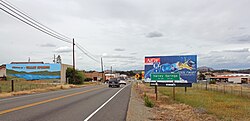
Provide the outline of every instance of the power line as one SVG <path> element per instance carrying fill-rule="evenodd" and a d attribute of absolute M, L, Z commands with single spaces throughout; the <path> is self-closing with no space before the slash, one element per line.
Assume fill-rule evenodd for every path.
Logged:
<path fill-rule="evenodd" d="M 75 44 L 77 45 L 83 49 L 87 54 L 88 52 L 90 56 L 91 54 L 91 56 L 96 58 L 96 56 L 86 49 L 84 48 L 86 47 L 84 47 L 78 43 Z"/>
<path fill-rule="evenodd" d="M 53 37 L 65 42 L 72 43 L 70 42 L 69 41 L 54 35 L 43 30 L 25 21 L 19 18 L 13 14 L 4 9 L 1 8 L 1 10 L 2 10 L 12 16 L 16 18 L 17 19 L 18 19 L 23 22 L 35 28 L 40 31 L 45 33 Z"/>
<path fill-rule="evenodd" d="M 61 36 L 64 36 L 62 37 L 69 39 L 70 40 L 72 39 L 68 37 L 53 30 L 46 26 L 34 19 L 29 16 L 24 12 L 18 9 L 17 7 L 10 3 L 5 1 L 1 0 L 4 4 L 8 6 L 17 11 L 29 19 L 35 22 L 36 23 L 37 23 L 43 27 Z"/>
<path fill-rule="evenodd" d="M 42 32 L 51 36 L 60 40 L 68 43 L 73 43 L 67 39 L 57 35 L 49 31 L 48 31 L 35 23 L 26 18 L 22 15 L 9 7 L 7 7 L 9 6 L 2 3 L 0 3 L 1 5 L 11 11 L 11 12 L 8 11 L 2 8 L 0 9 L 2 10 L 10 15 L 23 22 Z M 16 15 L 15 15 L 11 13 L 15 13 Z M 19 16 L 16 16 L 17 14 Z"/>
<path fill-rule="evenodd" d="M 86 52 L 85 51 L 82 47 L 77 44 L 76 43 L 76 47 L 83 53 L 91 59 L 95 61 L 96 62 L 100 63 L 100 61 L 99 61 L 90 55 Z"/>
<path fill-rule="evenodd" d="M 1 1 L 0 4 L 4 7 L 6 8 L 6 9 L 0 8 L 2 10 L 13 17 L 38 30 L 44 33 L 62 41 L 72 44 L 71 39 L 68 37 L 53 30 L 37 21 L 29 16 L 23 12 L 19 10 L 11 4 L 2 0 L 0 0 Z M 79 49 L 87 56 L 91 59 L 99 63 L 99 61 L 93 57 L 92 57 L 93 55 L 87 50 L 79 44 L 77 43 L 76 45 L 78 49 Z M 6 10 L 7 8 L 8 10 Z M 10 11 L 12 12 L 9 12 Z"/>

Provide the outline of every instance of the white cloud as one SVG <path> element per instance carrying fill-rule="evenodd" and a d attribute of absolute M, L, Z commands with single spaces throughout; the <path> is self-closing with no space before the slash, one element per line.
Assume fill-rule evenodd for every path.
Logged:
<path fill-rule="evenodd" d="M 63 46 L 65 47 L 60 47 L 54 50 L 54 52 L 61 53 L 67 53 L 72 52 L 72 48 L 71 48 L 67 46 Z"/>
<path fill-rule="evenodd" d="M 114 51 L 125 51 L 125 49 L 123 48 L 115 48 Z"/>
<path fill-rule="evenodd" d="M 162 33 L 158 32 L 151 32 L 147 34 L 146 33 L 146 37 L 151 38 L 158 37 L 162 37 L 164 35 Z"/>
<path fill-rule="evenodd" d="M 54 44 L 48 43 L 46 43 L 44 44 L 39 45 L 42 47 L 56 47 L 56 45 Z"/>

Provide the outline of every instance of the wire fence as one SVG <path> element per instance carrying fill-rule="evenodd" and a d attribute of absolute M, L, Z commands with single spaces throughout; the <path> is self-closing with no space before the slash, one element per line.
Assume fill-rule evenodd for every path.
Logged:
<path fill-rule="evenodd" d="M 43 89 L 51 87 L 56 87 L 59 83 L 54 80 L 36 80 L 32 81 L 20 80 L 13 80 L 13 87 L 12 85 L 12 81 L 10 80 L 6 81 L 0 81 L 0 93 L 9 92 L 16 91 L 14 92 L 21 91 L 37 89 Z"/>
<path fill-rule="evenodd" d="M 239 96 L 246 97 L 250 98 L 250 84 L 239 84 L 223 83 L 216 84 L 196 83 L 198 84 L 194 84 L 193 87 L 194 88 L 202 90 L 206 90 L 211 91 L 220 92 L 226 94 L 238 95 Z"/>

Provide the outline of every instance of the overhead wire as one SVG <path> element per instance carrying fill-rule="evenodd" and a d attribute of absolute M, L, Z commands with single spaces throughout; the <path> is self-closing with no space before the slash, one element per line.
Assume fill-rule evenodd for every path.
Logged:
<path fill-rule="evenodd" d="M 43 28 L 32 21 L 24 17 L 24 16 L 12 9 L 10 8 L 12 7 L 8 7 L 9 5 L 4 4 L 0 2 L 1 5 L 7 9 L 5 9 L 1 8 L 1 10 L 2 10 L 10 15 L 23 22 L 42 32 L 51 36 L 60 40 L 68 43 L 72 43 L 72 42 L 65 38 L 57 35 Z M 8 9 L 9 11 L 5 10 Z M 1 0 L 0 0 L 0 1 L 4 2 Z M 9 12 L 10 10 L 12 12 Z M 15 14 L 17 15 L 14 15 Z"/>
<path fill-rule="evenodd" d="M 29 19 L 39 24 L 40 25 L 42 25 L 39 27 L 43 27 L 49 30 L 50 31 L 54 32 L 55 33 L 68 39 L 72 39 L 71 38 L 64 35 L 55 31 L 52 29 L 51 29 L 38 21 L 34 19 L 29 16 L 24 12 L 19 10 L 17 7 L 10 3 L 3 0 L 1 0 L 3 3 L 15 10 L 23 15 Z"/>
<path fill-rule="evenodd" d="M 2 0 L 0 0 L 1 1 L 0 3 L 3 7 L 7 8 L 5 9 L 1 7 L 0 8 L 2 10 L 13 17 L 19 20 L 44 33 L 62 41 L 72 44 L 71 38 L 57 32 L 42 24 L 36 20 L 30 17 L 26 14 L 23 12 L 19 10 L 10 3 L 6 2 Z M 99 63 L 100 61 L 91 56 L 94 56 L 87 50 L 79 44 L 77 44 L 79 43 L 75 44 L 78 49 L 87 56 L 91 59 Z M 9 10 L 6 10 L 7 9 Z"/>

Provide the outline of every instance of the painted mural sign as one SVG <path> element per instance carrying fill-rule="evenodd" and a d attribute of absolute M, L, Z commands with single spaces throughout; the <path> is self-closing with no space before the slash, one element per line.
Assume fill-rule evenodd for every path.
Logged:
<path fill-rule="evenodd" d="M 53 79 L 60 79 L 60 77 L 61 65 L 59 64 L 7 64 L 6 66 L 6 70 L 7 76 L 10 76 L 19 78 L 23 78 L 27 80 L 36 80 Z"/>
<path fill-rule="evenodd" d="M 176 81 L 176 83 L 192 83 L 197 82 L 197 55 L 183 55 L 179 56 L 153 56 L 145 57 L 145 81 L 148 82 L 155 82 L 155 79 L 151 80 L 151 74 L 171 74 L 175 73 L 180 75 L 180 80 Z M 164 82 L 163 80 L 159 80 L 159 82 Z"/>

